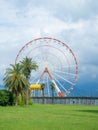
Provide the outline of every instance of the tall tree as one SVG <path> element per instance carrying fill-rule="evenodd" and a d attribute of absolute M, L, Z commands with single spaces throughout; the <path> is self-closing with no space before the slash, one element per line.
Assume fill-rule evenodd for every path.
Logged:
<path fill-rule="evenodd" d="M 29 81 L 32 70 L 37 70 L 38 66 L 37 66 L 36 62 L 32 61 L 32 58 L 25 57 L 22 61 L 20 61 L 22 69 L 22 72 L 26 78 L 28 82 L 28 85 L 26 95 L 26 103 L 28 106 L 29 95 L 30 97 L 29 92 L 29 85 L 30 85 Z"/>
<path fill-rule="evenodd" d="M 4 84 L 8 89 L 10 91 L 16 95 L 16 106 L 18 103 L 18 96 L 21 95 L 26 91 L 28 83 L 26 78 L 22 72 L 21 70 L 22 70 L 20 65 L 18 62 L 16 65 L 12 65 L 11 63 L 11 67 L 7 68 L 5 73 L 4 80 Z"/>
<path fill-rule="evenodd" d="M 43 103 L 44 105 L 44 92 L 45 84 L 43 83 L 42 82 L 41 87 L 42 93 Z"/>
<path fill-rule="evenodd" d="M 52 94 L 52 105 L 54 102 L 54 96 L 55 84 L 53 82 L 49 85 L 51 86 Z"/>

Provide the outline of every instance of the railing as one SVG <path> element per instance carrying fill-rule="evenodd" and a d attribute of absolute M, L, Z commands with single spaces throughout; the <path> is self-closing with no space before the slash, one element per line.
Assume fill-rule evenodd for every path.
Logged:
<path fill-rule="evenodd" d="M 34 103 L 37 104 L 72 104 L 87 105 L 93 105 L 97 106 L 98 104 L 98 97 L 63 97 L 65 98 L 57 97 L 30 97 L 32 98 Z"/>

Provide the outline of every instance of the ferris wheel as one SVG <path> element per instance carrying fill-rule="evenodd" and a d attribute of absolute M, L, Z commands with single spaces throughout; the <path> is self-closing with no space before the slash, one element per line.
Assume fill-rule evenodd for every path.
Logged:
<path fill-rule="evenodd" d="M 45 96 L 51 97 L 52 93 L 51 88 L 51 84 L 54 84 L 54 95 L 57 96 L 63 97 L 69 95 L 71 91 L 74 87 L 76 83 L 78 76 L 78 65 L 77 60 L 74 53 L 73 52 L 69 47 L 68 45 L 61 41 L 57 39 L 53 38 L 44 37 L 42 38 L 38 38 L 31 41 L 25 44 L 20 50 L 16 57 L 15 62 L 16 63 L 20 61 L 27 56 L 28 57 L 32 58 L 32 60 L 36 62 L 38 66 L 38 67 L 37 71 L 32 71 L 31 78 L 30 80 L 31 84 L 45 84 L 44 93 Z M 41 91 L 33 90 L 33 96 L 42 96 Z"/>

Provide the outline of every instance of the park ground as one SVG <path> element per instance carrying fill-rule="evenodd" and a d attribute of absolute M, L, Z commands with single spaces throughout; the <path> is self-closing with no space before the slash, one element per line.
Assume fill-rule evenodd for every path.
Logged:
<path fill-rule="evenodd" d="M 69 105 L 54 105 L 36 104 L 32 104 L 34 105 L 24 106 L 14 106 L 0 107 L 0 130 L 98 130 L 98 106 L 87 106 Z"/>

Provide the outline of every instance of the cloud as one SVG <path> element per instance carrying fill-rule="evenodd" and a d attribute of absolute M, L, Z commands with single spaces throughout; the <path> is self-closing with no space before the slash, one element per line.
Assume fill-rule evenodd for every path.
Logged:
<path fill-rule="evenodd" d="M 95 0 L 68 0 L 70 1 L 64 0 L 55 0 L 51 2 L 50 0 L 20 0 L 12 0 L 6 1 L 8 0 L 2 0 L 4 1 L 0 1 L 0 55 L 3 55 L 0 59 L 0 65 L 1 63 L 0 71 L 3 76 L 4 70 L 10 63 L 14 63 L 15 58 L 18 52 L 24 44 L 35 38 L 47 36 L 48 37 L 53 37 L 59 39 L 67 44 L 74 52 L 77 58 L 79 65 L 79 75 L 81 78 L 82 82 L 82 78 L 87 76 L 90 78 L 96 79 L 98 76 L 97 74 L 98 70 L 98 63 L 97 59 L 98 51 L 98 10 L 98 2 Z"/>
<path fill-rule="evenodd" d="M 28 6 L 32 6 L 33 5 L 38 7 L 42 7 L 48 9 L 51 13 L 52 11 L 52 14 L 61 19 L 65 20 L 69 18 L 70 19 L 74 21 L 80 19 L 88 19 L 92 17 L 98 13 L 97 6 L 98 8 L 98 2 L 95 0 L 73 0 L 75 1 L 71 0 L 67 1 L 68 0 L 55 0 L 51 2 L 50 0 L 36 0 L 38 1 L 34 0 L 30 0 L 32 1 L 28 4 Z"/>

